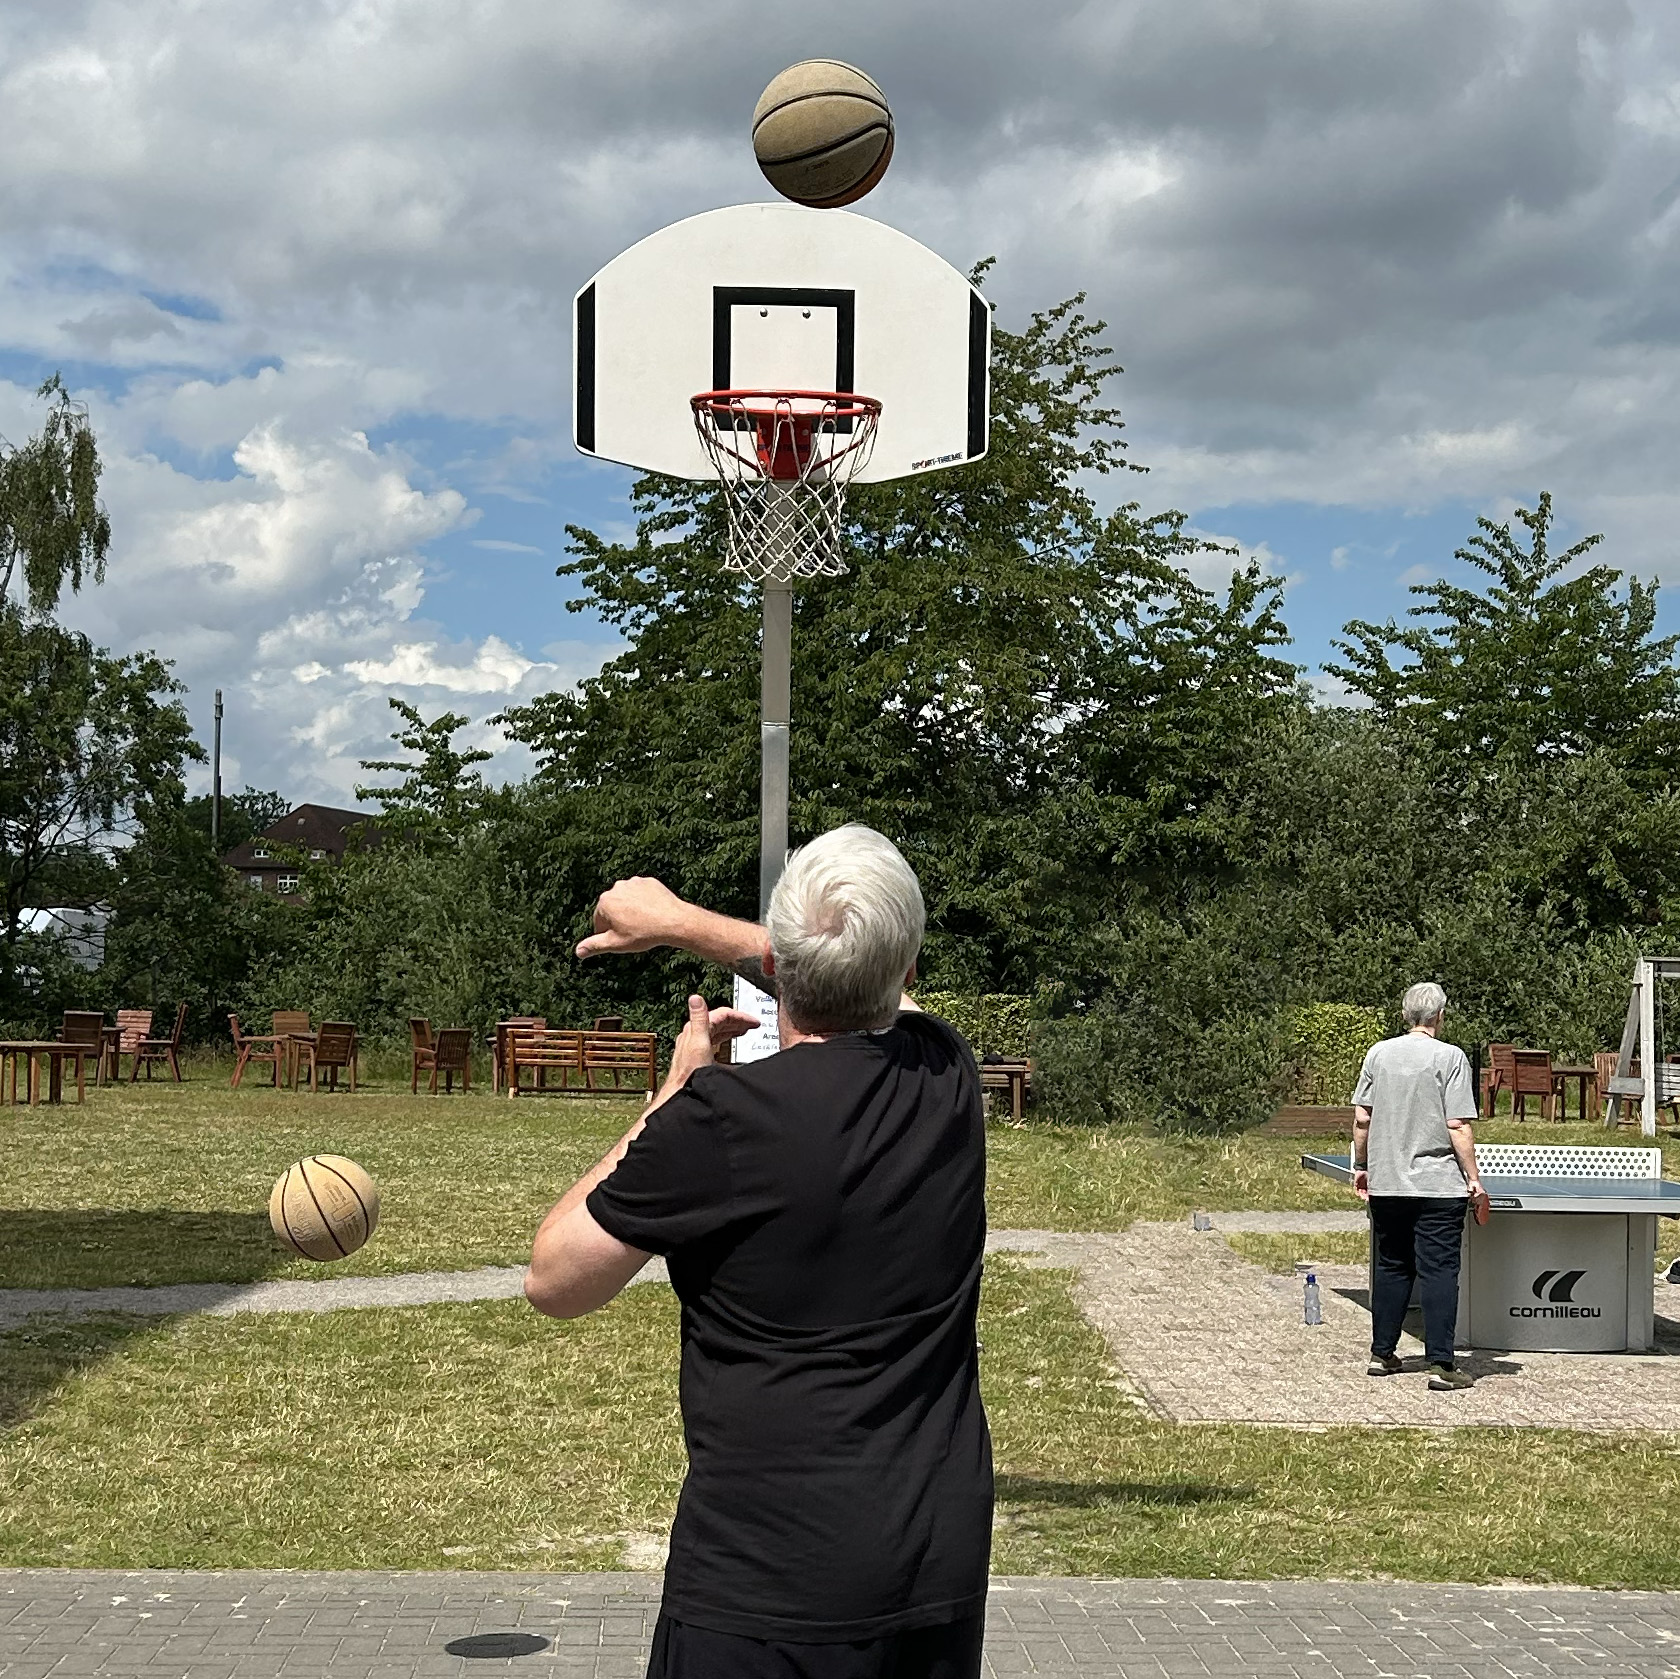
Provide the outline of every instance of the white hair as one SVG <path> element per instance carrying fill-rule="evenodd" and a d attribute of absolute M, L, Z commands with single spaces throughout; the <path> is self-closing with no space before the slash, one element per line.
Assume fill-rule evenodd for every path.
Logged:
<path fill-rule="evenodd" d="M 1421 982 L 1411 986 L 1405 993 L 1402 1002 L 1402 1014 L 1404 1023 L 1408 1029 L 1432 1023 L 1441 1017 L 1447 1002 L 1446 994 L 1440 986 L 1432 982 Z"/>
<path fill-rule="evenodd" d="M 852 824 L 835 829 L 792 853 L 771 897 L 766 920 L 782 1008 L 793 1022 L 807 1031 L 845 1031 L 885 1026 L 896 1016 L 905 978 L 920 948 L 925 926 L 924 902 L 915 874 L 891 840 L 864 825 Z"/>

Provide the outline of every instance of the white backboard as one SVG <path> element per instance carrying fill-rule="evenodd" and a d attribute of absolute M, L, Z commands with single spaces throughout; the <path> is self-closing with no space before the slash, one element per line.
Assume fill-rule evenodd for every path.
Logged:
<path fill-rule="evenodd" d="M 574 307 L 574 442 L 586 454 L 688 479 L 710 479 L 714 473 L 695 435 L 689 399 L 705 390 L 753 388 L 834 390 L 875 397 L 884 404 L 873 452 L 857 481 L 878 482 L 959 464 L 986 453 L 989 424 L 990 310 L 982 294 L 942 258 L 895 229 L 850 212 L 767 202 L 715 210 L 665 227 L 606 264 L 577 294 Z"/>

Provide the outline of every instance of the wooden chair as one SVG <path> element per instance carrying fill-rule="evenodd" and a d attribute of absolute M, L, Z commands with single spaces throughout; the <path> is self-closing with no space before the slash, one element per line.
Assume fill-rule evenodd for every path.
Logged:
<path fill-rule="evenodd" d="M 103 1082 L 105 1057 L 104 1051 L 105 1021 L 103 1012 L 79 1011 L 65 1011 L 61 1027 L 60 1041 L 85 1047 L 95 1064 L 97 1084 Z M 82 1077 L 78 1058 L 78 1078 Z"/>
<path fill-rule="evenodd" d="M 429 1090 L 436 1095 L 439 1073 L 444 1075 L 446 1093 L 452 1093 L 454 1073 L 459 1072 L 462 1078 L 462 1093 L 468 1093 L 470 1089 L 471 1034 L 468 1028 L 445 1028 L 438 1033 L 430 1053 L 431 1076 Z"/>
<path fill-rule="evenodd" d="M 237 1089 L 248 1064 L 253 1061 L 270 1064 L 273 1070 L 273 1085 L 278 1089 L 282 1076 L 282 1065 L 286 1052 L 283 1042 L 273 1034 L 263 1035 L 247 1035 L 242 1032 L 237 1015 L 228 1015 L 237 1061 L 232 1074 L 231 1088 Z"/>
<path fill-rule="evenodd" d="M 583 1035 L 582 1067 L 585 1089 L 593 1090 L 629 1091 L 651 1097 L 657 1087 L 657 1034 L 649 1033 L 597 1030 Z M 633 1080 L 628 1086 L 623 1082 L 627 1075 Z"/>
<path fill-rule="evenodd" d="M 289 1011 L 277 1010 L 272 1013 L 271 1030 L 277 1051 L 281 1058 L 280 1064 L 295 1089 L 304 1044 L 312 1035 L 311 1019 L 307 1011 Z"/>
<path fill-rule="evenodd" d="M 338 1070 L 348 1069 L 350 1093 L 355 1093 L 357 1072 L 357 1034 L 353 1024 L 342 1022 L 324 1022 L 311 1040 L 300 1040 L 302 1057 L 308 1060 L 311 1093 L 318 1092 L 320 1072 L 326 1071 L 329 1090 L 336 1090 Z"/>
<path fill-rule="evenodd" d="M 559 1070 L 561 1087 L 565 1087 L 572 1072 L 582 1073 L 584 1033 L 533 1027 L 518 1027 L 508 1032 L 506 1040 L 506 1061 L 504 1073 L 508 1097 L 513 1098 L 521 1094 L 520 1069 L 530 1067 L 537 1075 L 536 1089 L 546 1088 L 546 1074 Z"/>
<path fill-rule="evenodd" d="M 109 1067 L 108 1077 L 114 1082 L 120 1075 L 120 1062 L 123 1055 L 133 1055 L 141 1042 L 150 1036 L 154 1012 L 149 1009 L 118 1009 L 116 1017 L 116 1027 L 105 1034 L 105 1044 Z"/>
<path fill-rule="evenodd" d="M 1609 1095 L 1609 1082 L 1616 1074 L 1619 1057 L 1616 1051 L 1596 1052 L 1593 1057 L 1594 1073 L 1593 1105 L 1599 1108 L 1604 1126 L 1612 1124 L 1612 1104 L 1619 1101 Z M 1622 1117 L 1618 1112 L 1617 1119 Z"/>
<path fill-rule="evenodd" d="M 1512 1117 L 1520 1122 L 1526 1119 L 1526 1101 L 1529 1096 L 1539 1096 L 1542 1120 L 1550 1122 L 1554 1117 L 1554 1102 L 1557 1092 L 1557 1080 L 1552 1070 L 1552 1059 L 1549 1051 L 1516 1049 L 1512 1053 L 1512 1067 L 1510 1089 L 1512 1100 Z"/>
<path fill-rule="evenodd" d="M 435 1069 L 435 1039 L 429 1019 L 411 1017 L 409 1021 L 411 1033 L 411 1093 L 417 1093 L 418 1079 L 421 1072 L 430 1068 Z"/>
<path fill-rule="evenodd" d="M 514 1032 L 526 1030 L 545 1030 L 547 1025 L 545 1017 L 510 1017 L 496 1023 L 492 1049 L 492 1094 L 499 1094 L 502 1082 L 507 1078 L 509 1041 Z"/>
<path fill-rule="evenodd" d="M 131 1083 L 137 1080 L 142 1063 L 146 1066 L 147 1078 L 150 1082 L 152 1064 L 162 1062 L 168 1065 L 176 1082 L 184 1082 L 179 1061 L 180 1044 L 189 1005 L 183 1002 L 179 1005 L 173 1029 L 168 1037 L 142 1037 L 133 1047 L 131 1065 Z"/>
<path fill-rule="evenodd" d="M 1494 1117 L 1498 1092 L 1503 1089 L 1509 1092 L 1512 1087 L 1514 1045 L 1509 1043 L 1491 1043 L 1487 1047 L 1489 1060 L 1482 1070 L 1480 1112 L 1484 1117 Z"/>

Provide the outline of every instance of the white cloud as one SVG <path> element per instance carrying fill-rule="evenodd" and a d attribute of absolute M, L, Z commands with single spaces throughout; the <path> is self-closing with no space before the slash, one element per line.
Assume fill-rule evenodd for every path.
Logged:
<path fill-rule="evenodd" d="M 1133 453 L 1153 475 L 1109 490 L 1189 510 L 1290 501 L 1391 510 L 1528 502 L 1548 487 L 1571 524 L 1608 532 L 1607 557 L 1647 574 L 1680 575 L 1673 463 L 1680 451 L 1680 16 L 1667 0 L 1393 0 L 1379 8 L 1310 0 L 1114 0 L 1037 9 L 977 0 L 953 29 L 949 10 L 868 0 L 819 16 L 725 0 L 482 0 L 276 7 L 253 0 L 21 0 L 8 11 L 0 100 L 0 433 L 17 440 L 38 422 L 27 386 L 60 364 L 86 389 L 105 450 L 117 543 L 108 584 L 73 609 L 108 644 L 159 647 L 199 691 L 221 681 L 245 720 L 228 734 L 252 775 L 295 791 L 346 789 L 385 735 L 384 684 L 477 716 L 593 667 L 601 644 L 518 645 L 534 603 L 510 598 L 499 630 L 468 635 L 447 623 L 430 545 L 450 537 L 494 554 L 542 551 L 498 531 L 494 511 L 549 502 L 558 528 L 580 491 L 567 436 L 570 294 L 592 270 L 635 238 L 682 214 L 766 195 L 745 138 L 751 104 L 769 75 L 798 56 L 832 51 L 875 70 L 900 122 L 894 168 L 865 209 L 965 265 L 990 253 L 1003 324 L 1083 288 L 1119 350 Z M 442 439 L 423 461 L 377 441 L 406 426 Z M 621 509 L 591 519 L 609 537 L 629 533 Z"/>

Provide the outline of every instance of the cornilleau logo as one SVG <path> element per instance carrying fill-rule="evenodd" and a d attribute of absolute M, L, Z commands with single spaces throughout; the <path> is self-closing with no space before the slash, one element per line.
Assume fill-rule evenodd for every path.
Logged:
<path fill-rule="evenodd" d="M 1550 1302 L 1536 1306 L 1516 1305 L 1509 1308 L 1509 1315 L 1518 1318 L 1595 1318 L 1603 1316 L 1601 1308 L 1573 1305 L 1573 1291 L 1587 1273 L 1583 1270 L 1544 1270 L 1534 1280 L 1530 1289 L 1536 1300 Z"/>
<path fill-rule="evenodd" d="M 1564 1271 L 1547 1270 L 1540 1273 L 1533 1282 L 1531 1291 L 1536 1299 L 1546 1298 L 1553 1302 L 1571 1303 L 1573 1290 L 1585 1274 L 1584 1270 Z"/>

